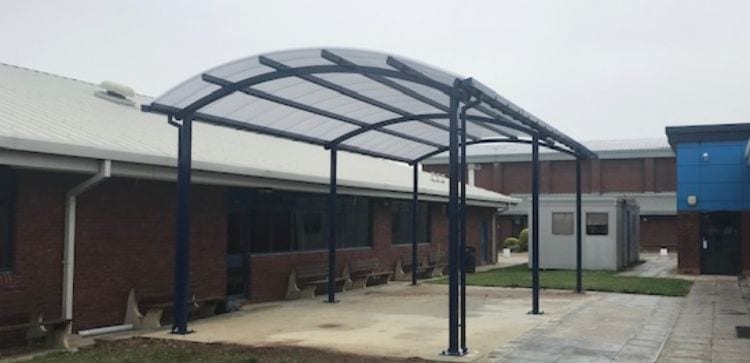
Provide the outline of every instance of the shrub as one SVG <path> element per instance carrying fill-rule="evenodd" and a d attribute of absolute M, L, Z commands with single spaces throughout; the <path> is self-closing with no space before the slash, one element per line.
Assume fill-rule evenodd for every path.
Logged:
<path fill-rule="evenodd" d="M 513 251 L 517 251 L 519 247 L 519 241 L 517 238 L 513 237 L 509 237 L 504 240 L 503 245 L 504 248 L 508 248 L 512 250 Z"/>
<path fill-rule="evenodd" d="M 520 232 L 518 240 L 519 251 L 528 251 L 528 237 L 529 235 L 528 228 L 525 228 Z"/>

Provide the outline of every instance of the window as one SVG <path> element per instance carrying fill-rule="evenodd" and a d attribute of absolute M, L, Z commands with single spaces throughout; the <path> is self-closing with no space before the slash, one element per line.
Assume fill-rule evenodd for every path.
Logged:
<path fill-rule="evenodd" d="M 604 212 L 592 212 L 586 214 L 586 231 L 587 235 L 608 235 L 608 213 Z"/>
<path fill-rule="evenodd" d="M 256 192 L 249 202 L 251 211 L 251 234 L 250 249 L 252 253 L 287 252 L 305 250 L 318 250 L 328 248 L 327 229 L 327 197 L 323 195 L 277 192 Z M 337 248 L 372 246 L 371 231 L 371 211 L 369 198 L 340 196 L 337 202 Z"/>
<path fill-rule="evenodd" d="M 392 244 L 410 244 L 412 241 L 412 234 L 411 229 L 412 223 L 411 202 L 403 201 L 392 201 L 391 208 L 391 237 Z M 431 239 L 430 227 L 431 223 L 431 218 L 429 210 L 429 205 L 426 203 L 420 203 L 418 208 L 417 231 L 417 243 L 429 243 Z"/>
<path fill-rule="evenodd" d="M 0 167 L 0 271 L 8 271 L 12 270 L 13 252 L 12 227 L 13 223 L 14 210 L 15 180 L 13 172 L 9 167 Z"/>
<path fill-rule="evenodd" d="M 573 220 L 574 216 L 572 212 L 552 212 L 552 221 L 551 226 L 553 235 L 572 235 L 574 232 L 574 222 Z"/>

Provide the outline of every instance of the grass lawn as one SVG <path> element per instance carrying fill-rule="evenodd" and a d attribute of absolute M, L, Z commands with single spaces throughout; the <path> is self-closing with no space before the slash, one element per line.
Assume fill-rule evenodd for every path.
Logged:
<path fill-rule="evenodd" d="M 583 275 L 583 285 L 585 290 L 624 293 L 673 296 L 684 296 L 688 294 L 693 283 L 692 281 L 673 278 L 663 278 L 620 276 L 615 272 L 606 271 L 584 270 Z M 526 263 L 467 275 L 467 285 L 498 287 L 518 287 L 531 288 L 531 272 Z M 574 290 L 576 278 L 574 270 L 540 270 L 540 288 Z M 437 283 L 447 283 L 447 278 L 434 281 Z"/>
<path fill-rule="evenodd" d="M 379 357 L 363 356 L 309 348 L 281 346 L 277 347 L 250 347 L 226 344 L 209 344 L 153 339 L 136 338 L 113 342 L 101 342 L 92 347 L 82 349 L 77 352 L 67 352 L 51 353 L 28 361 L 34 363 L 59 363 L 86 362 L 109 363 L 174 362 L 215 362 L 219 363 L 240 362 L 248 363 L 261 362 L 265 363 L 296 362 L 326 363 L 331 362 L 358 362 L 367 363 L 405 361 L 412 362 L 424 362 L 423 360 L 415 358 L 401 360 Z"/>

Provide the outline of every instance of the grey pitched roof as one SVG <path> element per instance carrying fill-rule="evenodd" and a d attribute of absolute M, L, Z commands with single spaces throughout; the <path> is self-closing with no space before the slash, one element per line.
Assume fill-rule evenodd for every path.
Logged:
<path fill-rule="evenodd" d="M 136 95 L 132 106 L 115 103 L 94 95 L 101 89 L 98 85 L 4 64 L 0 65 L 0 149 L 95 159 L 104 159 L 146 165 L 174 167 L 176 163 L 177 130 L 168 124 L 164 116 L 141 112 L 140 105 L 152 101 L 149 97 Z M 203 124 L 195 124 L 193 169 L 231 175 L 240 175 L 324 185 L 328 183 L 328 153 L 321 147 Z M 412 190 L 412 169 L 406 165 L 377 158 L 342 152 L 339 158 L 339 182 L 342 186 L 375 191 L 390 191 L 407 194 Z M 439 177 L 423 172 L 420 181 L 420 191 L 426 195 L 447 196 L 448 184 Z M 471 186 L 467 191 L 468 200 L 501 204 L 516 203 L 517 199 Z"/>

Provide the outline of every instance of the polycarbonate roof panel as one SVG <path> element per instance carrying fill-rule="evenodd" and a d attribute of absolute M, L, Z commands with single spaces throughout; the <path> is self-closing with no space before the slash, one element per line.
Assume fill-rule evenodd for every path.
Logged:
<path fill-rule="evenodd" d="M 514 127 L 530 128 L 570 149 L 586 154 L 588 150 L 478 82 L 404 57 L 355 49 L 301 49 L 282 51 L 244 58 L 215 67 L 185 81 L 154 100 L 145 110 L 181 117 L 193 114 L 196 121 L 226 126 L 333 147 L 331 141 L 341 138 L 339 149 L 408 162 L 419 159 L 423 155 L 444 148 L 449 142 L 448 124 L 449 94 L 457 90 L 462 96 L 462 107 L 473 101 L 479 101 L 479 106 L 493 111 L 468 110 L 469 115 L 489 118 L 488 122 L 470 120 L 466 126 L 467 138 L 471 140 L 530 137 Z M 403 123 L 377 124 L 400 117 Z M 415 121 L 408 118 L 416 115 L 432 115 Z M 362 131 L 348 139 L 341 137 L 358 130 Z"/>

